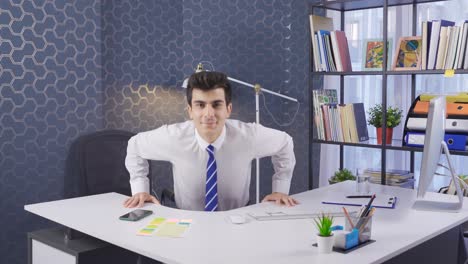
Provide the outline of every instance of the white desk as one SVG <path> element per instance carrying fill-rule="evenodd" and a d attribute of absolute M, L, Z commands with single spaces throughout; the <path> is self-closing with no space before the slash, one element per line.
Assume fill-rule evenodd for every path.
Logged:
<path fill-rule="evenodd" d="M 316 229 L 311 219 L 267 221 L 258 221 L 251 219 L 246 224 L 234 225 L 227 220 L 228 215 L 257 211 L 261 212 L 270 210 L 275 205 L 263 203 L 225 212 L 210 213 L 179 210 L 147 203 L 144 208 L 153 210 L 155 214 L 138 222 L 121 221 L 117 218 L 130 210 L 121 206 L 126 196 L 113 193 L 29 205 L 25 205 L 25 210 L 113 244 L 163 262 L 172 263 L 352 263 L 382 263 L 416 246 L 458 226 L 468 220 L 468 201 L 465 201 L 463 211 L 459 213 L 440 213 L 415 211 L 410 208 L 416 196 L 416 191 L 401 188 L 377 185 L 371 185 L 372 192 L 392 194 L 398 197 L 397 209 L 377 209 L 372 224 L 372 237 L 376 242 L 349 253 L 317 254 L 317 248 L 312 246 L 315 241 Z M 145 237 L 136 235 L 137 230 L 143 227 L 156 216 L 162 216 L 168 218 L 191 218 L 195 221 L 185 238 L 163 238 L 155 236 Z M 321 210 L 338 211 L 340 206 L 320 204 L 323 197 L 340 193 L 351 193 L 355 188 L 354 182 L 350 181 L 294 195 L 302 204 L 292 208 L 279 208 L 286 210 L 317 212 Z M 456 199 L 453 195 L 430 194 L 441 199 Z M 344 224 L 344 218 L 336 218 L 338 224 Z"/>

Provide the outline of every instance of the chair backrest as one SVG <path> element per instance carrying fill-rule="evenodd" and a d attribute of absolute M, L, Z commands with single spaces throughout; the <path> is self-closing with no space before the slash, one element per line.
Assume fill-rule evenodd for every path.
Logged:
<path fill-rule="evenodd" d="M 129 174 L 125 166 L 125 160 L 128 141 L 134 134 L 130 132 L 118 130 L 106 130 L 85 135 L 80 137 L 71 145 L 66 165 L 65 188 L 65 197 L 74 197 L 111 192 L 117 192 L 126 195 L 131 195 L 131 190 L 129 180 Z"/>

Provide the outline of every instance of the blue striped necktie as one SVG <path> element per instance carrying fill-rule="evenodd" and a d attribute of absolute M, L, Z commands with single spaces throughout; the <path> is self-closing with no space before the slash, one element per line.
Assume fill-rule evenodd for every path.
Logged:
<path fill-rule="evenodd" d="M 206 182 L 205 203 L 205 211 L 216 211 L 218 207 L 217 183 L 217 170 L 216 161 L 214 155 L 214 147 L 210 144 L 206 149 L 209 156 L 207 164 L 207 170 L 206 168 L 207 174 Z"/>

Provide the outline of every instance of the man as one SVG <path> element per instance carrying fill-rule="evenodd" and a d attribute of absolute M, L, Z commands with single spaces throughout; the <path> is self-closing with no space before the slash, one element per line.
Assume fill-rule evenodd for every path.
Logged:
<path fill-rule="evenodd" d="M 173 167 L 174 189 L 176 204 L 179 209 L 213 211 L 228 210 L 245 206 L 248 202 L 252 160 L 258 157 L 271 156 L 275 171 L 273 178 L 273 193 L 265 197 L 262 201 L 271 201 L 289 206 L 296 205 L 297 201 L 288 195 L 295 161 L 292 138 L 283 132 L 251 123 L 245 123 L 235 120 L 228 120 L 232 110 L 231 97 L 231 87 L 226 75 L 218 72 L 200 72 L 194 74 L 189 78 L 187 90 L 188 112 L 192 121 L 163 126 L 157 129 L 137 134 L 129 140 L 125 164 L 130 174 L 130 182 L 133 196 L 124 202 L 124 207 L 140 207 L 146 202 L 160 203 L 155 197 L 149 194 L 148 165 L 147 160 L 161 160 L 170 161 Z"/>

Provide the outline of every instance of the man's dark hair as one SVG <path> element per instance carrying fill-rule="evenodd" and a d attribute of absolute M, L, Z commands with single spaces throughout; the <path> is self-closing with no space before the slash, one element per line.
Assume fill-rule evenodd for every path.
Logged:
<path fill-rule="evenodd" d="M 199 89 L 203 91 L 207 91 L 212 90 L 219 88 L 223 88 L 224 89 L 226 105 L 229 105 L 231 102 L 232 93 L 231 92 L 231 87 L 226 75 L 220 72 L 209 72 L 203 71 L 201 72 L 195 73 L 191 75 L 188 81 L 186 97 L 189 105 L 191 106 L 192 95 L 193 89 Z"/>

